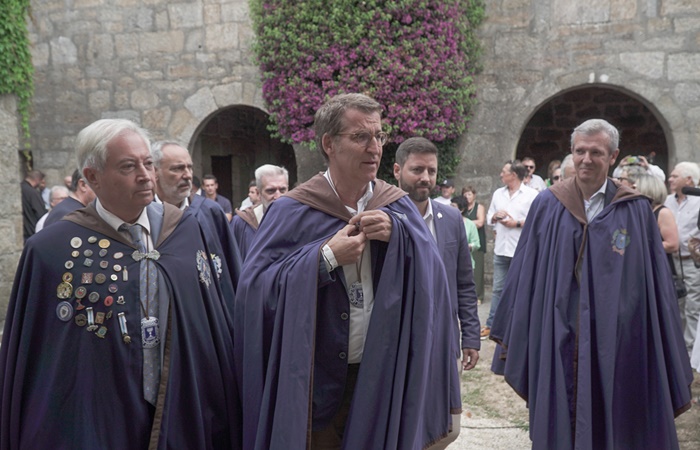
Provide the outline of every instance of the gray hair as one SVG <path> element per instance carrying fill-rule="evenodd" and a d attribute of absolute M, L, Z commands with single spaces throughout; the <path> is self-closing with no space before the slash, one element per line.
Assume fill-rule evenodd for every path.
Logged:
<path fill-rule="evenodd" d="M 644 173 L 644 174 L 639 175 L 635 183 L 635 188 L 642 194 L 652 200 L 652 206 L 663 205 L 667 197 L 667 190 L 665 184 L 658 177 Z"/>
<path fill-rule="evenodd" d="M 328 156 L 323 148 L 322 140 L 324 135 L 328 134 L 334 136 L 341 132 L 344 124 L 342 120 L 345 112 L 349 109 L 353 109 L 358 110 L 366 114 L 377 113 L 381 113 L 383 109 L 381 105 L 375 100 L 363 94 L 355 93 L 337 95 L 331 98 L 317 110 L 314 120 L 315 141 L 325 160 L 328 161 Z"/>
<path fill-rule="evenodd" d="M 700 182 L 700 166 L 693 162 L 684 161 L 679 163 L 675 166 L 674 170 L 678 171 L 680 176 L 684 178 L 689 177 L 691 178 L 694 186 L 697 186 Z"/>
<path fill-rule="evenodd" d="M 78 167 L 82 173 L 85 168 L 92 168 L 102 172 L 104 168 L 106 161 L 107 146 L 112 140 L 126 132 L 130 131 L 135 133 L 142 137 L 146 146 L 150 149 L 150 140 L 147 131 L 130 120 L 122 119 L 102 119 L 96 121 L 89 125 L 79 132 L 75 142 L 76 154 L 78 162 Z"/>
<path fill-rule="evenodd" d="M 179 142 L 172 140 L 162 140 L 151 143 L 151 154 L 155 168 L 160 168 L 161 163 L 163 155 L 163 148 L 169 145 L 180 146 L 178 147 L 186 148 Z"/>
<path fill-rule="evenodd" d="M 562 180 L 566 178 L 566 169 L 570 167 L 572 168 L 574 167 L 573 158 L 573 154 L 569 154 L 564 157 L 564 158 L 561 163 L 560 167 L 561 173 L 561 178 Z"/>
<path fill-rule="evenodd" d="M 69 197 L 70 193 L 69 189 L 63 185 L 55 185 L 50 189 L 50 193 L 49 200 L 53 200 L 55 194 L 64 194 L 65 197 Z"/>
<path fill-rule="evenodd" d="M 401 143 L 398 148 L 395 155 L 395 162 L 402 168 L 411 154 L 432 154 L 437 156 L 438 150 L 436 146 L 429 140 L 423 137 L 412 137 Z"/>
<path fill-rule="evenodd" d="M 612 125 L 608 122 L 602 119 L 589 119 L 574 129 L 571 136 L 571 148 L 573 149 L 575 137 L 577 134 L 581 134 L 589 136 L 604 132 L 608 137 L 608 145 L 609 153 L 611 154 L 618 149 L 619 143 L 619 131 Z"/>
<path fill-rule="evenodd" d="M 255 172 L 256 187 L 260 191 L 262 191 L 262 181 L 263 177 L 284 176 L 287 183 L 289 178 L 288 174 L 288 170 L 282 167 L 277 166 L 269 164 L 267 164 L 257 168 Z"/>

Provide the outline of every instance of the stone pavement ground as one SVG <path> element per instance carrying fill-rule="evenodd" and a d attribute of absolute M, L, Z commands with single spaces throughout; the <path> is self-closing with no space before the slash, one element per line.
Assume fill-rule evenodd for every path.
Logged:
<path fill-rule="evenodd" d="M 495 345 L 493 341 L 487 340 L 483 342 L 479 361 L 476 368 L 462 374 L 462 387 L 463 411 L 459 438 L 447 449 L 454 450 L 466 449 L 495 450 L 519 450 L 532 448 L 528 433 L 528 411 L 523 400 L 504 382 L 503 378 L 492 373 L 490 367 Z M 695 450 L 700 448 L 700 404 L 695 403 L 692 408 L 676 419 L 676 424 L 681 450 Z M 483 324 L 489 314 L 490 300 L 479 306 L 479 316 Z M 692 390 L 696 398 L 700 392 L 700 373 L 696 372 Z M 490 299 L 490 291 L 485 294 Z"/>

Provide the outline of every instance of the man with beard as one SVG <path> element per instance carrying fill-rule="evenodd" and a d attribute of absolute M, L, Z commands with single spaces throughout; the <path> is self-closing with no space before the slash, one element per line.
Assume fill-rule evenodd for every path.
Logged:
<path fill-rule="evenodd" d="M 231 313 L 241 266 L 241 260 L 237 245 L 231 234 L 228 221 L 222 208 L 215 202 L 202 196 L 195 196 L 190 205 L 189 196 L 192 188 L 193 166 L 191 157 L 186 148 L 174 141 L 158 141 L 152 144 L 152 152 L 156 178 L 156 195 L 154 200 L 159 203 L 165 202 L 173 205 L 186 212 L 195 216 L 203 231 L 210 253 L 210 257 L 215 267 L 215 273 L 220 281 L 226 303 Z"/>
<path fill-rule="evenodd" d="M 404 190 L 417 208 L 436 242 L 445 267 L 449 288 L 453 320 L 460 325 L 454 328 L 454 346 L 460 370 L 470 370 L 475 367 L 479 357 L 480 341 L 476 291 L 473 279 L 470 255 L 464 223 L 459 210 L 430 199 L 430 194 L 435 186 L 438 167 L 437 148 L 433 143 L 423 137 L 412 137 L 401 143 L 397 150 L 393 169 L 400 188 Z M 460 430 L 460 413 L 452 416 L 452 428 L 449 436 L 429 448 L 434 450 L 443 449 L 456 439 Z M 460 328 L 461 330 L 461 348 L 460 345 Z"/>
<path fill-rule="evenodd" d="M 229 449 L 239 445 L 238 402 L 233 366 L 233 345 L 230 325 L 209 260 L 207 248 L 196 220 L 170 205 L 153 203 L 154 171 L 147 133 L 129 120 L 103 118 L 79 132 L 75 144 L 79 168 L 98 198 L 92 205 L 72 213 L 28 240 L 22 255 L 12 291 L 0 352 L 0 449 L 33 448 L 86 448 L 134 449 L 178 447 Z"/>
<path fill-rule="evenodd" d="M 445 271 L 433 239 L 418 212 L 403 191 L 375 178 L 387 136 L 381 129 L 381 105 L 363 94 L 341 94 L 330 99 L 316 113 L 314 124 L 317 144 L 328 164 L 328 170 L 291 191 L 271 204 L 258 230 L 244 265 L 236 301 L 235 325 L 236 359 L 241 387 L 245 449 L 322 449 L 339 448 L 373 450 L 426 448 L 448 434 L 452 414 L 461 412 L 458 373 L 455 365 L 454 326 Z"/>
<path fill-rule="evenodd" d="M 530 436 L 535 449 L 675 449 L 679 448 L 674 417 L 690 408 L 690 387 L 693 377 L 682 335 L 675 291 L 657 223 L 646 197 L 606 177 L 618 154 L 619 132 L 603 119 L 591 119 L 578 126 L 571 135 L 571 147 L 576 175 L 540 193 L 532 205 L 510 268 L 491 332 L 491 338 L 499 343 L 492 366 L 527 403 L 530 416 Z"/>

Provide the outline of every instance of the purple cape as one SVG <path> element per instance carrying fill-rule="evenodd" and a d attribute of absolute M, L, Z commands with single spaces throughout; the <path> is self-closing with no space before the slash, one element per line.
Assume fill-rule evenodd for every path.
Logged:
<path fill-rule="evenodd" d="M 266 213 L 244 267 L 236 301 L 235 352 L 240 378 L 244 416 L 243 447 L 247 449 L 301 449 L 307 447 L 311 430 L 323 427 L 335 413 L 344 387 L 347 361 L 338 357 L 340 351 L 347 351 L 347 322 L 335 308 L 348 308 L 347 294 L 341 282 L 342 269 L 337 269 L 336 280 L 324 286 L 319 280 L 319 251 L 323 244 L 348 222 L 285 196 L 275 201 Z M 390 243 L 372 242 L 375 301 L 358 379 L 344 436 L 343 449 L 421 449 L 447 435 L 451 420 L 450 414 L 461 407 L 454 394 L 459 385 L 452 340 L 453 323 L 444 269 L 433 239 L 411 201 L 405 196 L 382 208 L 392 219 L 393 226 Z"/>
<path fill-rule="evenodd" d="M 612 202 L 586 226 L 582 200 L 573 182 L 554 193 L 551 189 L 540 193 L 532 205 L 510 269 L 490 337 L 502 344 L 503 351 L 495 354 L 492 369 L 501 374 L 519 395 L 528 402 L 532 448 L 573 449 L 678 449 L 674 418 L 689 407 L 692 374 L 682 337 L 679 312 L 669 269 L 657 225 L 647 199 L 637 196 L 624 196 Z M 608 195 L 617 188 L 608 181 Z M 577 261 L 580 272 L 577 282 Z"/>
<path fill-rule="evenodd" d="M 253 212 L 254 206 L 241 211 L 236 209 L 230 224 L 231 231 L 237 243 L 241 256 L 241 258 L 244 262 L 255 237 L 258 226 L 257 220 Z"/>
<path fill-rule="evenodd" d="M 69 216 L 32 237 L 24 248 L 15 279 L 0 352 L 0 449 L 39 448 L 66 449 L 89 448 L 115 449 L 178 448 L 236 448 L 239 444 L 239 402 L 234 378 L 232 337 L 227 315 L 218 294 L 218 285 L 206 260 L 197 257 L 208 253 L 196 219 L 173 208 L 166 208 L 159 240 L 155 247 L 161 255 L 156 264 L 169 295 L 169 318 L 163 346 L 163 370 L 156 408 L 144 401 L 142 382 L 143 355 L 140 336 L 139 263 L 131 258 L 134 247 L 99 218 L 91 206 Z M 76 322 L 76 317 L 88 309 L 79 310 L 75 293 L 80 286 L 100 295 L 94 303 L 84 296 L 82 304 L 104 314 L 105 335 L 101 336 Z M 118 313 L 125 313 L 131 343 L 125 343 L 119 325 Z M 73 290 L 65 299 L 59 298 L 57 288 L 63 280 L 70 280 Z M 56 309 L 63 300 L 71 305 L 74 311 L 63 316 Z M 85 250 L 90 250 L 93 263 L 86 266 Z M 98 274 L 107 276 L 107 282 L 99 282 Z M 108 254 L 100 256 L 99 251 L 106 248 Z M 101 260 L 108 262 L 105 268 L 100 267 Z M 128 271 L 128 280 L 123 279 L 124 270 Z M 126 299 L 122 305 L 118 300 L 120 295 Z M 113 301 L 105 302 L 111 294 Z"/>
<path fill-rule="evenodd" d="M 184 212 L 194 215 L 201 227 L 207 245 L 215 265 L 215 269 L 219 274 L 219 279 L 222 291 L 222 296 L 231 314 L 233 313 L 233 304 L 242 264 L 238 247 L 230 231 L 229 224 L 224 212 L 216 202 L 199 195 L 195 195 L 190 205 Z"/>

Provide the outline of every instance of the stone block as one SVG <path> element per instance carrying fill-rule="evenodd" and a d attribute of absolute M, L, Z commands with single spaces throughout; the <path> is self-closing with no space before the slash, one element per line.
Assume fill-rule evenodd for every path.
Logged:
<path fill-rule="evenodd" d="M 46 66 L 49 64 L 50 52 L 50 46 L 46 43 L 38 43 L 31 47 L 32 58 L 32 62 L 35 68 L 41 68 Z"/>
<path fill-rule="evenodd" d="M 670 15 L 693 14 L 697 14 L 698 10 L 698 4 L 697 0 L 663 0 L 661 3 L 661 15 L 664 16 Z"/>
<path fill-rule="evenodd" d="M 610 0 L 610 16 L 612 21 L 621 21 L 634 19 L 636 17 L 638 9 L 638 0 Z"/>
<path fill-rule="evenodd" d="M 679 54 L 672 54 L 668 55 L 668 79 L 671 81 L 685 81 L 700 80 L 700 53 L 681 53 Z"/>
<path fill-rule="evenodd" d="M 201 51 L 203 47 L 204 35 L 204 29 L 196 29 L 190 31 L 186 34 L 185 41 L 185 52 L 190 53 L 196 53 Z"/>
<path fill-rule="evenodd" d="M 216 103 L 221 108 L 239 104 L 242 102 L 243 94 L 243 84 L 239 82 L 216 86 L 211 89 Z"/>
<path fill-rule="evenodd" d="M 132 110 L 121 110 L 117 111 L 106 111 L 101 114 L 101 119 L 125 119 L 130 120 L 135 123 L 139 125 L 141 124 L 141 117 L 139 112 Z"/>
<path fill-rule="evenodd" d="M 172 118 L 168 127 L 168 135 L 175 139 L 179 139 L 185 141 L 190 141 L 188 140 L 183 140 L 182 137 L 184 135 L 189 123 L 196 120 L 188 110 L 183 108 L 176 111 L 172 116 Z"/>
<path fill-rule="evenodd" d="M 664 68 L 665 54 L 662 52 L 631 52 L 620 54 L 620 62 L 622 67 L 633 73 L 636 73 L 652 79 L 660 79 L 664 74 Z"/>
<path fill-rule="evenodd" d="M 212 112 L 217 110 L 217 106 L 210 88 L 204 87 L 200 89 L 193 95 L 186 99 L 184 105 L 193 116 L 199 120 L 202 120 Z"/>
<path fill-rule="evenodd" d="M 686 39 L 682 36 L 672 36 L 670 37 L 661 37 L 649 39 L 643 42 L 642 47 L 647 50 L 666 51 L 678 51 L 684 48 Z"/>
<path fill-rule="evenodd" d="M 233 22 L 250 23 L 250 16 L 249 7 L 247 2 L 236 2 L 232 3 L 225 3 L 221 5 L 221 22 Z"/>
<path fill-rule="evenodd" d="M 238 42 L 239 38 L 238 31 L 238 24 L 232 23 L 226 23 L 222 24 L 214 24 L 206 28 L 205 33 L 205 50 L 209 52 L 214 52 L 222 50 L 227 50 L 233 48 L 238 48 Z"/>
<path fill-rule="evenodd" d="M 133 58 L 138 56 L 139 52 L 139 36 L 136 34 L 118 34 L 114 36 L 116 56 L 120 58 Z"/>
<path fill-rule="evenodd" d="M 143 127 L 150 131 L 161 130 L 166 130 L 170 122 L 172 114 L 171 108 L 166 106 L 166 107 L 157 108 L 144 111 L 143 116 Z"/>
<path fill-rule="evenodd" d="M 177 30 L 165 32 L 157 32 L 143 33 L 139 34 L 139 47 L 142 54 L 165 53 L 181 53 L 184 47 L 184 32 Z"/>
<path fill-rule="evenodd" d="M 150 109 L 158 106 L 160 102 L 157 94 L 151 90 L 143 89 L 137 89 L 132 92 L 130 100 L 132 109 L 139 110 Z"/>
<path fill-rule="evenodd" d="M 203 9 L 200 2 L 195 2 L 193 3 L 182 3 L 168 4 L 168 11 L 170 19 L 170 28 L 175 29 L 199 27 L 203 25 Z"/>
<path fill-rule="evenodd" d="M 694 16 L 673 18 L 673 28 L 676 33 L 686 33 L 690 32 L 695 33 L 700 29 L 700 16 Z"/>
<path fill-rule="evenodd" d="M 50 43 L 52 65 L 76 64 L 77 60 L 77 48 L 73 42 L 68 38 L 64 36 L 60 36 L 51 40 Z"/>
<path fill-rule="evenodd" d="M 87 61 L 112 61 L 114 57 L 114 45 L 112 36 L 108 34 L 98 34 L 93 36 L 88 46 L 87 57 Z"/>
<path fill-rule="evenodd" d="M 673 93 L 678 103 L 686 107 L 695 107 L 700 106 L 700 83 L 679 83 L 675 85 Z"/>
<path fill-rule="evenodd" d="M 97 91 L 88 93 L 88 103 L 90 108 L 94 113 L 98 113 L 105 110 L 109 109 L 111 100 L 110 91 L 101 90 Z"/>
<path fill-rule="evenodd" d="M 555 23 L 571 25 L 590 23 L 604 23 L 610 21 L 610 14 L 611 0 L 580 0 L 576 1 L 566 0 L 552 0 L 552 18 Z"/>
<path fill-rule="evenodd" d="M 215 4 L 208 4 L 204 5 L 203 18 L 205 24 L 209 25 L 221 22 L 221 5 Z"/>
<path fill-rule="evenodd" d="M 126 10 L 125 8 L 123 21 L 125 25 L 125 30 L 141 34 L 145 32 L 152 31 L 154 28 L 154 11 L 149 8 L 130 8 Z"/>

